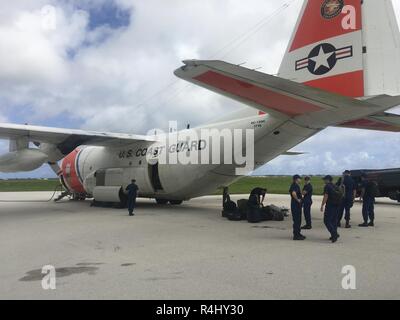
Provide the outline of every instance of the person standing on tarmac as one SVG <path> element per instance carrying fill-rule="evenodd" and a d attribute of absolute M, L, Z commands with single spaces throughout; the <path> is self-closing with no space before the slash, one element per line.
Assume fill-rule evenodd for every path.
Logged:
<path fill-rule="evenodd" d="M 376 189 L 377 187 L 374 181 L 369 181 L 367 175 L 364 173 L 361 178 L 361 185 L 362 189 L 361 198 L 363 203 L 362 210 L 363 218 L 365 223 L 360 224 L 359 227 L 374 227 L 375 214 L 374 210 L 376 193 Z M 370 221 L 368 224 L 368 220 Z"/>
<path fill-rule="evenodd" d="M 134 216 L 134 212 L 133 214 L 135 208 L 138 191 L 139 189 L 137 185 L 136 184 L 136 180 L 134 179 L 132 179 L 131 184 L 128 185 L 126 189 L 127 192 L 128 190 L 128 206 L 129 216 Z"/>
<path fill-rule="evenodd" d="M 325 182 L 324 195 L 323 201 L 321 206 L 321 210 L 324 214 L 324 223 L 329 232 L 330 232 L 331 236 L 330 240 L 334 243 L 341 237 L 337 232 L 337 223 L 338 219 L 339 207 L 342 199 L 338 200 L 337 192 L 337 188 L 333 183 L 333 177 L 329 175 L 323 178 L 324 182 Z"/>
<path fill-rule="evenodd" d="M 293 177 L 293 182 L 289 190 L 291 198 L 291 210 L 293 221 L 293 240 L 298 241 L 302 241 L 307 238 L 301 234 L 302 207 L 302 195 L 300 186 L 301 178 L 298 174 Z"/>
<path fill-rule="evenodd" d="M 311 178 L 307 175 L 304 180 L 305 181 L 305 185 L 304 185 L 302 194 L 303 196 L 303 210 L 306 223 L 302 228 L 302 230 L 311 230 L 312 228 L 311 208 L 313 203 L 312 199 L 313 193 L 313 187 L 311 183 Z"/>
<path fill-rule="evenodd" d="M 344 188 L 344 198 L 339 210 L 338 227 L 341 228 L 341 222 L 344 216 L 346 223 L 345 228 L 351 228 L 350 222 L 351 218 L 351 209 L 353 206 L 356 195 L 356 186 L 354 181 L 349 170 L 345 170 L 343 174 L 342 185 Z"/>

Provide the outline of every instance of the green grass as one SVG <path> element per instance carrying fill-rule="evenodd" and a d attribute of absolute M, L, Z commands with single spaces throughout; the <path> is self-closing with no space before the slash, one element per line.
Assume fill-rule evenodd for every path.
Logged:
<path fill-rule="evenodd" d="M 243 178 L 231 185 L 229 189 L 231 194 L 249 194 L 252 189 L 256 187 L 263 187 L 268 189 L 268 194 L 288 194 L 290 186 L 292 182 L 292 177 L 286 176 L 268 176 L 266 177 L 247 177 Z M 314 189 L 314 195 L 322 195 L 324 186 L 321 176 L 312 177 L 312 182 Z M 221 194 L 222 190 L 218 190 L 217 194 Z"/>
<path fill-rule="evenodd" d="M 0 192 L 18 192 L 41 191 L 54 191 L 57 185 L 61 184 L 58 179 L 41 180 L 37 179 L 32 179 L 30 180 L 0 180 Z"/>
<path fill-rule="evenodd" d="M 268 176 L 266 177 L 245 177 L 230 186 L 230 194 L 249 194 L 252 189 L 256 187 L 263 187 L 267 188 L 269 194 L 287 194 L 292 181 L 290 176 Z M 58 179 L 40 180 L 31 179 L 33 180 L 0 180 L 0 192 L 18 192 L 41 191 L 53 191 L 59 183 Z M 320 176 L 316 176 L 312 178 L 312 183 L 314 187 L 314 194 L 321 195 L 323 190 L 323 182 Z M 218 190 L 215 194 L 221 194 L 223 190 Z"/>

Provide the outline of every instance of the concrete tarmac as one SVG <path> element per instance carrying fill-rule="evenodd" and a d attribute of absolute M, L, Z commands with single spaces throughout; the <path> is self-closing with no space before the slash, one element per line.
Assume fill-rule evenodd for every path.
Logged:
<path fill-rule="evenodd" d="M 314 230 L 304 232 L 308 239 L 303 242 L 291 241 L 291 217 L 282 222 L 267 222 L 253 225 L 246 222 L 231 222 L 221 217 L 221 197 L 206 197 L 193 200 L 180 206 L 159 206 L 149 200 L 139 200 L 135 217 L 128 217 L 126 210 L 91 208 L 89 202 L 18 202 L 22 200 L 47 200 L 51 193 L 0 193 L 0 199 L 16 202 L 0 202 L 0 299 L 400 299 L 400 205 L 388 200 L 380 200 L 376 207 L 376 227 L 363 229 L 356 226 L 361 222 L 361 205 L 356 202 L 353 212 L 353 229 L 340 229 L 341 238 L 337 244 L 331 244 L 319 210 L 321 198 L 316 196 L 313 208 Z M 56 290 L 43 290 L 41 269 L 45 265 L 53 265 L 56 269 Z M 355 266 L 356 272 L 356 290 L 343 290 L 342 285 L 342 268 L 347 265 Z M 270 195 L 266 202 L 281 206 L 289 206 L 289 196 Z"/>

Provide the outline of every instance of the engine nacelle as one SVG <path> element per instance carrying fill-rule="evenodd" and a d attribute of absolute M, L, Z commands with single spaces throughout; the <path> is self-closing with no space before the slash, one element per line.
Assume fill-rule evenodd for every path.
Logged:
<path fill-rule="evenodd" d="M 127 201 L 127 197 L 124 192 L 122 187 L 117 187 L 113 186 L 103 187 L 95 187 L 93 191 L 93 197 L 95 201 L 109 203 L 118 203 L 123 207 L 126 205 Z"/>
<path fill-rule="evenodd" d="M 47 161 L 48 157 L 45 153 L 37 149 L 23 149 L 16 151 L 10 152 L 0 157 L 0 172 L 8 173 L 19 172 L 27 172 L 35 170 L 39 168 Z"/>
<path fill-rule="evenodd" d="M 53 144 L 41 143 L 39 149 L 48 156 L 48 160 L 47 161 L 55 163 L 63 159 L 65 155 L 63 155 L 57 147 L 57 146 Z"/>

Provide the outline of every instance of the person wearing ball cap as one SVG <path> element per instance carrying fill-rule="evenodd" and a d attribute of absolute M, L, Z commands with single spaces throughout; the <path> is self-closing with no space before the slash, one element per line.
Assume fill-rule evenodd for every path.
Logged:
<path fill-rule="evenodd" d="M 302 194 L 300 186 L 301 179 L 301 175 L 293 175 L 293 182 L 290 188 L 289 193 L 291 197 L 291 210 L 293 221 L 293 240 L 298 241 L 302 241 L 307 238 L 301 234 L 302 208 Z"/>
<path fill-rule="evenodd" d="M 324 183 L 325 181 L 324 196 L 323 201 L 321 206 L 321 210 L 324 214 L 324 223 L 329 232 L 330 232 L 331 236 L 330 240 L 334 243 L 338 240 L 340 236 L 337 232 L 338 224 L 338 219 L 339 207 L 342 201 L 343 196 L 337 188 L 333 183 L 333 178 L 329 174 L 323 178 Z"/>

